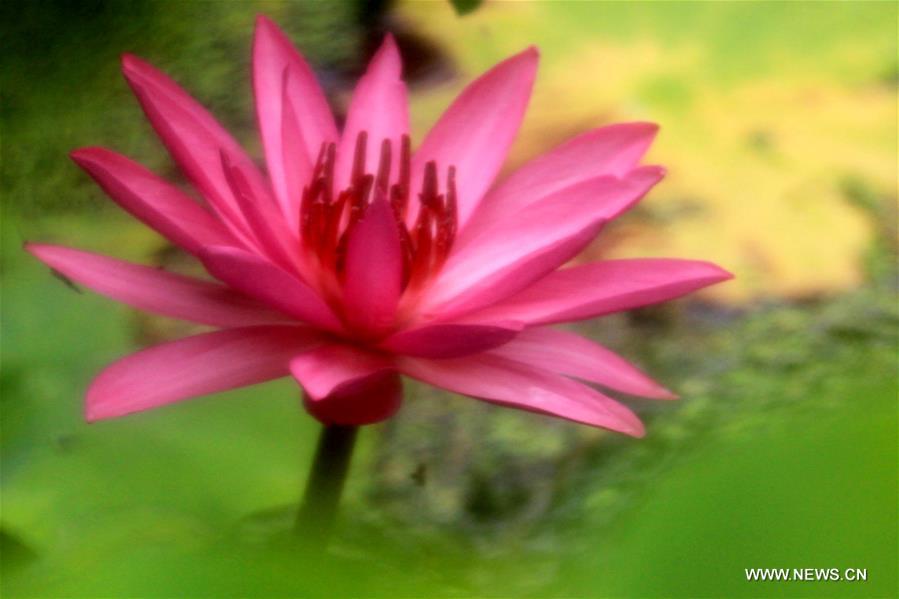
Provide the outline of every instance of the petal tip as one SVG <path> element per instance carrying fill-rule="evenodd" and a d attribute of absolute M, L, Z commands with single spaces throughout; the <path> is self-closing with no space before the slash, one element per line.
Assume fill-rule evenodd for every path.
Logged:
<path fill-rule="evenodd" d="M 82 161 L 86 158 L 89 153 L 89 148 L 76 148 L 78 149 L 71 150 L 68 154 L 69 158 L 75 163 L 80 165 Z"/>
<path fill-rule="evenodd" d="M 541 54 L 539 48 L 535 45 L 531 45 L 514 58 L 517 61 L 521 61 L 523 68 L 526 68 L 530 72 L 536 72 L 540 60 Z"/>
<path fill-rule="evenodd" d="M 54 267 L 47 262 L 50 258 L 48 254 L 52 253 L 54 246 L 28 241 L 22 243 L 22 249 L 41 261 L 53 268 Z"/>
<path fill-rule="evenodd" d="M 254 46 L 264 39 L 274 39 L 277 43 L 283 41 L 286 36 L 274 20 L 263 14 L 257 14 L 255 19 L 254 28 Z"/>
<path fill-rule="evenodd" d="M 386 67 L 386 72 L 390 77 L 398 79 L 402 78 L 402 59 L 399 48 L 392 33 L 388 32 L 385 35 L 381 44 L 369 62 L 368 72 L 372 71 L 374 65 L 381 63 Z"/>
<path fill-rule="evenodd" d="M 667 176 L 668 171 L 666 167 L 659 165 L 646 165 L 638 167 L 631 172 L 639 176 L 644 176 L 648 179 L 652 180 L 654 184 Z"/>
<path fill-rule="evenodd" d="M 540 49 L 535 45 L 531 45 L 517 54 L 515 54 L 499 64 L 512 65 L 517 65 L 518 68 L 530 71 L 535 71 L 539 62 L 540 56 Z"/>
<path fill-rule="evenodd" d="M 646 134 L 654 136 L 660 131 L 660 124 L 650 121 L 634 121 L 629 123 L 622 123 L 623 126 L 628 126 L 639 129 Z"/>
<path fill-rule="evenodd" d="M 140 70 L 145 67 L 147 63 L 135 55 L 130 53 L 123 53 L 120 58 L 121 65 L 122 69 L 126 76 L 131 72 L 135 72 Z"/>
<path fill-rule="evenodd" d="M 398 45 L 395 37 L 392 32 L 387 31 L 384 37 L 382 43 L 382 47 L 389 48 L 394 51 L 398 51 Z"/>
<path fill-rule="evenodd" d="M 642 423 L 639 423 L 639 426 L 634 426 L 622 431 L 623 433 L 638 439 L 644 438 L 646 434 L 646 430 Z"/>
<path fill-rule="evenodd" d="M 96 397 L 97 392 L 95 388 L 98 382 L 94 382 L 89 388 L 86 395 L 83 412 L 84 421 L 91 425 L 99 421 L 119 417 L 128 414 L 128 411 L 124 411 L 112 409 L 109 405 L 104 406 L 102 402 Z"/>
<path fill-rule="evenodd" d="M 276 27 L 275 23 L 267 16 L 260 13 L 255 16 L 255 26 L 257 29 L 263 27 Z"/>
<path fill-rule="evenodd" d="M 610 425 L 600 425 L 614 431 L 636 438 L 642 438 L 646 435 L 646 430 L 644 425 L 640 418 L 633 412 L 621 404 L 617 404 L 623 409 L 617 415 L 616 421 Z"/>
<path fill-rule="evenodd" d="M 95 410 L 95 409 L 88 405 L 85 406 L 83 417 L 86 423 L 91 424 L 95 423 L 104 418 Z"/>
<path fill-rule="evenodd" d="M 152 80 L 156 73 L 155 68 L 148 62 L 133 54 L 127 53 L 121 54 L 121 67 L 122 73 L 126 80 L 135 92 L 146 84 L 148 79 Z"/>
<path fill-rule="evenodd" d="M 734 274 L 716 264 L 708 262 L 707 265 L 710 271 L 710 277 L 714 279 L 714 283 L 719 283 L 737 278 Z"/>
<path fill-rule="evenodd" d="M 642 421 L 634 412 L 620 404 L 617 405 L 622 408 L 621 412 L 617 414 L 618 418 L 617 425 L 612 429 L 618 432 L 636 438 L 642 438 L 646 435 L 646 430 Z"/>
<path fill-rule="evenodd" d="M 102 403 L 98 396 L 101 392 L 98 388 L 102 384 L 103 376 L 102 371 L 90 384 L 86 392 L 83 410 L 83 416 L 86 422 L 90 424 L 108 418 L 115 416 L 102 408 Z"/>
<path fill-rule="evenodd" d="M 697 280 L 703 281 L 701 287 L 705 287 L 725 282 L 736 278 L 734 274 L 714 263 L 707 261 L 698 260 L 694 263 L 703 270 L 696 273 Z"/>
<path fill-rule="evenodd" d="M 670 401 L 681 399 L 679 395 L 663 387 L 659 386 L 656 391 L 655 399 Z"/>
<path fill-rule="evenodd" d="M 87 165 L 102 157 L 109 150 L 96 146 L 89 146 L 87 147 L 77 148 L 69 152 L 68 156 L 74 163 L 83 168 Z"/>

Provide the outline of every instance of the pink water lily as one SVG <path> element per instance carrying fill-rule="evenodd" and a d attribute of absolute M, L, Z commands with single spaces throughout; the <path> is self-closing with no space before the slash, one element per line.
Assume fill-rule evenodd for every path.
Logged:
<path fill-rule="evenodd" d="M 157 134 L 203 200 L 199 201 L 124 156 L 103 148 L 79 148 L 71 157 L 124 209 L 200 260 L 215 283 L 60 246 L 29 244 L 26 248 L 46 264 L 81 285 L 137 308 L 219 329 L 144 349 L 112 364 L 98 375 L 87 392 L 86 415 L 90 421 L 146 410 L 188 398 L 293 375 L 305 391 L 305 408 L 325 424 L 361 425 L 389 418 L 402 403 L 401 374 L 462 395 L 640 436 L 643 424 L 629 409 L 584 382 L 632 395 L 665 400 L 674 396 L 610 350 L 574 333 L 549 327 L 669 300 L 731 277 L 708 262 L 668 259 L 616 260 L 564 267 L 595 238 L 603 225 L 636 204 L 664 175 L 662 167 L 638 165 L 658 130 L 649 123 L 618 124 L 590 131 L 535 159 L 497 184 L 495 180 L 522 121 L 536 74 L 539 53 L 533 47 L 498 64 L 461 92 L 414 153 L 410 146 L 407 96 L 397 45 L 388 35 L 357 85 L 341 132 L 310 66 L 270 20 L 258 18 L 253 45 L 253 87 L 267 176 L 207 111 L 169 78 L 136 56 L 123 57 L 123 72 Z"/>

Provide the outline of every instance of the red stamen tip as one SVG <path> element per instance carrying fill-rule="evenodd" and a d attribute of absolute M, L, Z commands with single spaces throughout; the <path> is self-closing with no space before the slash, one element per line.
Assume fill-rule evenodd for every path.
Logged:
<path fill-rule="evenodd" d="M 447 172 L 445 193 L 441 195 L 437 163 L 431 160 L 425 165 L 419 199 L 418 216 L 411 228 L 406 224 L 411 192 L 411 142 L 406 134 L 399 141 L 399 159 L 396 180 L 391 184 L 392 142 L 387 139 L 381 140 L 378 164 L 369 172 L 366 167 L 367 132 L 361 131 L 356 138 L 349 187 L 342 190 L 335 189 L 336 147 L 334 143 L 322 143 L 310 181 L 302 192 L 300 227 L 304 247 L 316 256 L 324 270 L 332 272 L 338 279 L 342 276 L 345 249 L 349 232 L 364 216 L 371 202 L 384 199 L 390 202 L 399 228 L 404 267 L 404 280 L 408 286 L 418 286 L 442 266 L 454 241 L 457 225 L 456 169 L 450 165 Z"/>

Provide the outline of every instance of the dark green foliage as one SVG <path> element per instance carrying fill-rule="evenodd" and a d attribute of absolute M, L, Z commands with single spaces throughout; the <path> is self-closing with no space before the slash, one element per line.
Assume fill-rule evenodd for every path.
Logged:
<path fill-rule="evenodd" d="M 458 15 L 463 16 L 472 12 L 478 8 L 483 2 L 483 0 L 449 0 Z"/>

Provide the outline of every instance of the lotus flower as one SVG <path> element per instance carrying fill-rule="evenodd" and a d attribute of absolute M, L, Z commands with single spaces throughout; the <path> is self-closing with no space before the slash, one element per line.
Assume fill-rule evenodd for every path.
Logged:
<path fill-rule="evenodd" d="M 401 375 L 477 399 L 640 436 L 644 427 L 632 411 L 584 382 L 640 397 L 666 399 L 674 396 L 610 350 L 572 332 L 549 327 L 669 300 L 731 277 L 725 271 L 707 262 L 667 259 L 612 260 L 566 267 L 596 236 L 604 224 L 630 208 L 664 176 L 662 167 L 638 165 L 658 130 L 652 123 L 624 123 L 597 129 L 570 140 L 497 183 L 496 179 L 525 112 L 537 70 L 538 52 L 532 47 L 498 64 L 464 89 L 414 152 L 410 146 L 407 94 L 397 45 L 388 35 L 355 88 L 341 132 L 311 68 L 274 23 L 260 16 L 253 41 L 253 88 L 267 176 L 203 107 L 163 73 L 133 55 L 123 56 L 123 72 L 153 127 L 202 200 L 198 201 L 123 155 L 98 147 L 75 150 L 71 157 L 125 210 L 197 258 L 216 281 L 198 279 L 61 246 L 29 244 L 26 249 L 59 273 L 93 290 L 132 307 L 218 329 L 144 349 L 111 364 L 97 376 L 87 392 L 86 417 L 89 421 L 125 415 L 189 398 L 291 375 L 303 386 L 306 410 L 325 424 L 363 425 L 394 415 L 402 400 Z"/>

